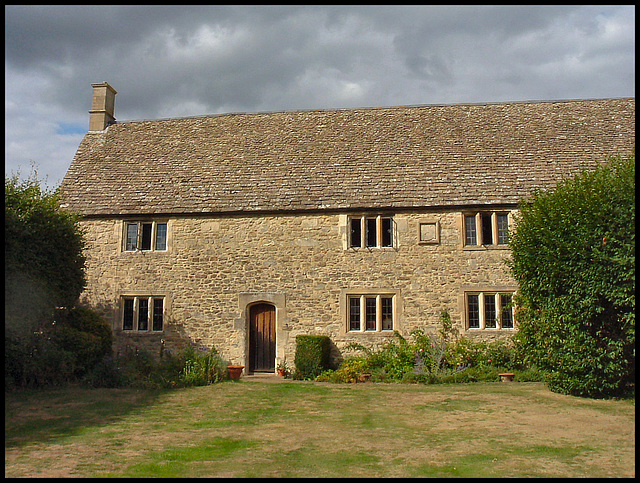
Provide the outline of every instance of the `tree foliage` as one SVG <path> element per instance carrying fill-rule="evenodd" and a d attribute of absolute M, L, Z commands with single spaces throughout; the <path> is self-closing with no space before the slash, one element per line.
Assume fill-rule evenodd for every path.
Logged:
<path fill-rule="evenodd" d="M 550 388 L 556 392 L 589 397 L 606 397 L 623 395 L 635 386 L 635 154 L 628 158 L 615 157 L 593 170 L 561 183 L 551 192 L 537 192 L 530 202 L 522 203 L 510 241 L 512 255 L 509 265 L 519 285 L 518 303 L 519 339 L 529 360 L 548 372 Z"/>
<path fill-rule="evenodd" d="M 5 176 L 5 388 L 62 384 L 79 379 L 100 360 L 111 352 L 112 335 L 110 326 L 94 311 L 74 307 L 85 284 L 83 247 L 83 234 L 76 216 L 61 209 L 57 193 L 43 188 L 33 172 L 27 180 Z"/>
<path fill-rule="evenodd" d="M 85 281 L 84 275 L 83 234 L 77 222 L 77 217 L 61 209 L 57 193 L 43 189 L 33 173 L 27 180 L 20 180 L 17 176 L 5 177 L 5 323 L 14 329 L 30 329 L 50 317 L 55 307 L 70 307 L 75 303 L 84 287 Z"/>

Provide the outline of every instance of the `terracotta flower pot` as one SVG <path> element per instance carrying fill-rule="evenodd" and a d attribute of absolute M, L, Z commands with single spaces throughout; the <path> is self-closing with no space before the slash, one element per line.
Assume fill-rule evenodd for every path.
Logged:
<path fill-rule="evenodd" d="M 234 380 L 240 379 L 244 366 L 242 365 L 228 365 L 227 367 L 230 379 L 236 379 Z"/>
<path fill-rule="evenodd" d="M 358 378 L 358 382 L 369 382 L 371 379 L 371 374 L 369 373 L 362 373 Z"/>

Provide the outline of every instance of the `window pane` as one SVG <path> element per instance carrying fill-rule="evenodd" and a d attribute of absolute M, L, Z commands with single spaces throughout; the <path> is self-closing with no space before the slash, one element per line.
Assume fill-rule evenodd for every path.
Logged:
<path fill-rule="evenodd" d="M 148 319 L 149 313 L 148 308 L 148 299 L 144 298 L 140 298 L 138 301 L 138 330 L 143 331 L 148 330 Z"/>
<path fill-rule="evenodd" d="M 154 298 L 153 301 L 153 315 L 152 330 L 157 331 L 163 331 L 163 298 Z"/>
<path fill-rule="evenodd" d="M 496 309 L 495 294 L 485 294 L 484 298 L 485 312 L 485 328 L 497 328 L 496 315 Z"/>
<path fill-rule="evenodd" d="M 501 294 L 502 320 L 502 328 L 513 328 L 513 319 L 512 302 L 512 298 L 511 294 Z"/>
<path fill-rule="evenodd" d="M 498 232 L 498 244 L 508 244 L 508 214 L 497 214 Z"/>
<path fill-rule="evenodd" d="M 393 330 L 393 298 L 389 297 L 382 297 L 381 301 L 382 303 L 382 330 Z"/>
<path fill-rule="evenodd" d="M 133 330 L 134 305 L 134 299 L 124 299 L 123 325 L 123 330 Z"/>
<path fill-rule="evenodd" d="M 350 326 L 349 330 L 359 331 L 361 327 L 360 322 L 360 298 L 349 298 L 350 306 L 349 311 L 350 322 Z"/>
<path fill-rule="evenodd" d="M 133 224 L 127 224 L 126 229 L 126 236 L 125 251 L 134 251 L 137 247 L 137 237 L 138 227 L 137 223 Z"/>
<path fill-rule="evenodd" d="M 365 330 L 370 331 L 376 331 L 376 321 L 377 305 L 375 297 L 366 297 L 365 311 L 366 323 Z"/>
<path fill-rule="evenodd" d="M 150 223 L 142 223 L 142 231 L 141 250 L 151 250 L 151 244 L 152 224 Z"/>
<path fill-rule="evenodd" d="M 362 242 L 361 238 L 362 234 L 361 227 L 361 218 L 351 218 L 350 241 L 350 247 L 362 247 Z"/>
<path fill-rule="evenodd" d="M 377 218 L 366 218 L 366 247 L 377 247 Z"/>
<path fill-rule="evenodd" d="M 491 213 L 481 213 L 482 237 L 482 245 L 493 245 L 493 235 L 491 217 Z"/>
<path fill-rule="evenodd" d="M 392 218 L 381 218 L 382 226 L 382 247 L 389 247 L 393 246 L 393 227 Z"/>
<path fill-rule="evenodd" d="M 167 223 L 158 223 L 156 226 L 156 239 L 155 250 L 166 250 L 167 230 Z"/>
<path fill-rule="evenodd" d="M 479 309 L 479 295 L 468 295 L 467 303 L 468 305 L 468 320 L 469 328 L 480 328 Z"/>
<path fill-rule="evenodd" d="M 465 218 L 465 245 L 477 245 L 476 219 L 475 215 L 466 215 Z"/>

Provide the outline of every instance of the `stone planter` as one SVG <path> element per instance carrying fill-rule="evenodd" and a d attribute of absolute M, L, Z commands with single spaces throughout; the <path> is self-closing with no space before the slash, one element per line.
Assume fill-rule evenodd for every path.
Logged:
<path fill-rule="evenodd" d="M 242 365 L 228 365 L 227 367 L 230 379 L 238 380 L 241 377 L 244 366 Z"/>
<path fill-rule="evenodd" d="M 500 373 L 499 375 L 501 382 L 512 382 L 515 374 L 513 373 Z"/>

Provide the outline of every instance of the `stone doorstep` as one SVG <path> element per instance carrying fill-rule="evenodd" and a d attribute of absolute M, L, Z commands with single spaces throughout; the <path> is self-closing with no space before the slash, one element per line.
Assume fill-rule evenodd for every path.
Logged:
<path fill-rule="evenodd" d="M 251 374 L 243 374 L 240 379 L 249 382 L 266 382 L 270 383 L 289 382 L 297 382 L 290 378 L 286 379 L 281 376 L 279 376 L 275 373 L 260 372 L 256 372 Z"/>

